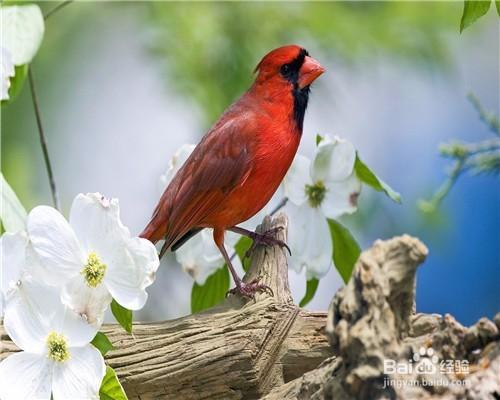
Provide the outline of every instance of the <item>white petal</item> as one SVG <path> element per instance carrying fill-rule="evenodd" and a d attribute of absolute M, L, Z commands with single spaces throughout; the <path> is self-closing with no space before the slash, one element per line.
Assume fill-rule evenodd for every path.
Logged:
<path fill-rule="evenodd" d="M 179 148 L 171 159 L 168 168 L 166 172 L 160 176 L 160 186 L 161 192 L 163 192 L 175 175 L 185 162 L 195 148 L 195 144 L 184 144 Z"/>
<path fill-rule="evenodd" d="M 25 265 L 26 263 L 25 273 L 32 277 L 36 281 L 47 284 L 53 286 L 60 287 L 61 279 L 49 269 L 42 265 L 38 256 L 38 255 L 34 249 L 31 241 L 29 241 L 25 249 Z"/>
<path fill-rule="evenodd" d="M 332 140 L 327 137 L 317 146 L 315 157 L 311 166 L 311 175 L 314 182 L 321 181 L 324 183 L 345 179 L 352 174 L 356 156 L 356 152 L 354 146 L 348 141 L 340 139 L 336 137 Z"/>
<path fill-rule="evenodd" d="M 181 265 L 184 271 L 190 275 L 199 285 L 203 285 L 208 277 L 217 269 L 224 265 L 224 261 L 219 249 L 218 249 L 213 240 L 213 229 L 204 229 L 204 230 L 184 244 L 181 248 L 176 251 L 176 259 Z M 240 238 L 237 234 L 232 238 L 234 243 Z M 226 244 L 226 248 L 228 252 L 232 251 L 231 247 Z M 230 234 L 226 234 L 225 243 Z"/>
<path fill-rule="evenodd" d="M 299 207 L 292 204 L 287 206 L 289 218 L 289 222 L 288 243 L 291 249 L 290 266 L 298 272 L 306 268 L 308 277 L 316 277 L 320 278 L 326 274 L 331 265 L 332 255 L 332 244 L 328 225 L 325 217 L 318 208 L 312 208 L 306 203 Z"/>
<path fill-rule="evenodd" d="M 86 318 L 76 313 L 68 307 L 66 307 L 62 328 L 60 331 L 67 339 L 70 347 L 80 347 L 90 343 L 97 333 L 98 328 L 88 323 Z"/>
<path fill-rule="evenodd" d="M 106 256 L 110 258 L 102 259 L 108 267 L 105 276 L 104 281 L 110 293 L 117 302 L 128 309 L 135 310 L 141 309 L 144 305 L 147 299 L 147 294 L 145 290 L 154 280 L 155 274 L 159 264 L 159 260 L 155 248 L 152 243 L 147 240 L 140 238 L 132 238 L 126 242 L 123 246 L 119 246 L 113 249 L 113 253 Z"/>
<path fill-rule="evenodd" d="M 49 270 L 48 279 L 57 280 L 63 282 L 79 273 L 85 264 L 86 260 L 75 235 L 69 224 L 59 212 L 51 207 L 45 206 L 38 206 L 31 211 L 28 217 L 27 225 L 28 233 L 34 249 L 39 258 L 41 264 Z"/>
<path fill-rule="evenodd" d="M 0 398 L 3 400 L 31 400 L 35 399 L 40 400 L 49 400 L 51 395 L 52 371 L 52 363 L 45 355 L 23 352 L 19 352 L 9 356 L 0 363 Z"/>
<path fill-rule="evenodd" d="M 105 373 L 105 365 L 101 353 L 91 345 L 83 347 L 69 347 L 70 358 L 66 361 L 61 363 L 54 363 L 54 367 L 52 384 L 53 400 L 66 400 L 70 399 L 74 400 L 99 399 L 98 394 L 101 383 Z"/>
<path fill-rule="evenodd" d="M 297 205 L 300 205 L 305 202 L 307 198 L 305 190 L 305 186 L 312 183 L 311 181 L 310 170 L 311 161 L 307 157 L 297 154 L 292 164 L 283 181 L 284 194 L 292 202 Z"/>
<path fill-rule="evenodd" d="M 69 221 L 71 226 L 74 230 L 81 244 L 86 256 L 91 252 L 95 252 L 100 258 L 114 249 L 121 242 L 130 238 L 130 232 L 121 222 L 119 214 L 119 203 L 117 199 L 108 199 L 98 193 L 90 193 L 86 195 L 80 194 L 76 196 L 72 204 Z"/>
<path fill-rule="evenodd" d="M 16 284 L 25 276 L 29 275 L 41 282 L 45 282 L 49 272 L 41 266 L 39 261 L 25 232 L 21 231 L 14 234 L 10 233 L 6 233 L 0 238 L 1 260 L 2 271 L 1 272 L 1 289 L 3 296 L 7 295 L 9 290 L 16 288 Z"/>
<path fill-rule="evenodd" d="M 0 100 L 8 100 L 9 98 L 8 92 L 11 84 L 9 79 L 15 75 L 15 71 L 10 52 L 1 46 L 0 51 L 0 58 L 1 56 L 0 65 Z"/>
<path fill-rule="evenodd" d="M 112 299 L 106 286 L 102 283 L 95 288 L 92 288 L 87 285 L 80 274 L 68 282 L 63 288 L 61 295 L 62 302 L 79 315 L 83 316 L 94 328 L 98 329 L 102 325 L 105 312 Z M 67 328 L 71 330 L 69 326 Z"/>
<path fill-rule="evenodd" d="M 51 287 L 37 282 L 33 278 L 27 277 L 22 280 L 15 290 L 11 291 L 7 297 L 5 309 L 4 326 L 6 331 L 17 346 L 24 350 L 31 352 L 41 352 L 45 345 L 45 340 L 53 325 L 57 323 L 58 318 L 63 318 L 64 306 L 62 305 L 58 291 Z"/>
<path fill-rule="evenodd" d="M 40 9 L 37 5 L 23 5 L 19 6 L 2 6 L 0 10 L 2 45 L 5 48 L 12 54 L 12 60 L 15 65 L 22 65 L 30 62 L 35 55 L 41 43 L 44 32 L 44 25 L 43 16 Z"/>
<path fill-rule="evenodd" d="M 357 209 L 357 200 L 360 193 L 362 185 L 360 180 L 357 177 L 355 173 L 354 173 L 346 179 L 342 181 L 333 182 L 328 184 L 326 195 L 321 205 L 321 207 L 325 215 L 329 218 L 336 218 L 341 215 L 354 213 Z"/>
<path fill-rule="evenodd" d="M 15 233 L 4 233 L 0 239 L 1 263 L 1 291 L 5 294 L 9 288 L 13 286 L 16 282 L 20 280 L 22 275 L 26 268 L 26 247 L 28 243 L 28 238 L 25 232 L 21 232 Z"/>
<path fill-rule="evenodd" d="M 0 47 L 1 62 L 0 65 L 0 73 L 3 79 L 5 76 L 6 78 L 13 77 L 15 74 L 15 69 L 14 65 L 12 61 L 12 56 L 10 52 L 10 51 L 3 47 Z"/>
<path fill-rule="evenodd" d="M 9 77 L 1 76 L 0 74 L 0 101 L 9 100 L 10 98 L 9 93 L 10 83 L 10 79 Z"/>
<path fill-rule="evenodd" d="M 160 262 L 156 248 L 151 242 L 143 238 L 134 237 L 127 241 L 127 248 L 134 260 L 136 266 L 140 269 L 143 274 L 140 284 L 143 289 L 151 285 L 154 281 L 156 277 L 156 273 L 159 266 Z"/>

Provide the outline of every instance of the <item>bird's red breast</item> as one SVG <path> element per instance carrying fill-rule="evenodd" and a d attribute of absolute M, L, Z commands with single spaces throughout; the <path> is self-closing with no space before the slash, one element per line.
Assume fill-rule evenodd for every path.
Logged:
<path fill-rule="evenodd" d="M 265 206 L 279 186 L 294 158 L 301 138 L 304 115 L 308 102 L 309 86 L 324 70 L 318 62 L 311 58 L 302 47 L 291 45 L 276 49 L 267 54 L 257 66 L 258 75 L 253 85 L 241 98 L 228 108 L 200 142 L 165 190 L 154 212 L 152 219 L 141 235 L 154 242 L 165 237 L 167 249 L 185 235 L 194 230 L 207 227 L 225 229 L 236 225 L 250 218 Z"/>

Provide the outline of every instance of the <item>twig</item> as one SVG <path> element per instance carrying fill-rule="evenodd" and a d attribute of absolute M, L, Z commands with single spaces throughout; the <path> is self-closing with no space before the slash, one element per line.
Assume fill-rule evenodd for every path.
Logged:
<path fill-rule="evenodd" d="M 500 127 L 498 119 L 496 115 L 492 113 L 487 112 L 482 106 L 477 98 L 473 93 L 469 93 L 467 97 L 471 103 L 478 113 L 481 120 L 488 126 L 490 130 L 498 136 L 500 136 Z"/>
<path fill-rule="evenodd" d="M 431 200 L 419 200 L 419 206 L 422 211 L 430 213 L 435 211 L 454 185 L 459 176 L 465 169 L 463 168 L 466 160 L 465 158 L 459 158 L 455 163 L 449 175 L 448 179 L 444 182 L 442 184 L 433 195 Z"/>
<path fill-rule="evenodd" d="M 284 197 L 270 213 L 271 216 L 275 216 L 273 215 L 275 214 L 286 205 L 289 199 L 287 198 L 289 197 Z"/>
<path fill-rule="evenodd" d="M 53 174 L 50 160 L 48 152 L 47 143 L 42 123 L 40 110 L 38 102 L 32 70 L 31 65 L 28 71 L 28 78 L 31 91 L 33 105 L 35 113 L 36 120 L 39 133 L 40 141 L 48 176 L 53 202 L 56 209 L 61 210 L 59 200 L 59 198 Z"/>
<path fill-rule="evenodd" d="M 49 11 L 44 15 L 44 20 L 46 20 L 51 16 L 69 4 L 73 2 L 73 0 L 68 0 L 62 2 Z"/>
<path fill-rule="evenodd" d="M 450 158 L 461 158 L 471 156 L 480 153 L 495 151 L 500 150 L 500 138 L 493 138 L 474 143 L 467 143 L 455 141 L 450 143 L 444 143 L 439 146 L 439 151 L 442 156 Z"/>

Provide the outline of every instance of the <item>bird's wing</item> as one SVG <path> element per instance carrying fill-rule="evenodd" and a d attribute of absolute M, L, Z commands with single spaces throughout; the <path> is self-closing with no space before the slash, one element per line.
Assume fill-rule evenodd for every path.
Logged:
<path fill-rule="evenodd" d="M 166 218 L 162 220 L 167 224 L 166 235 L 166 248 L 173 244 L 191 229 L 197 227 L 224 199 L 232 190 L 243 184 L 248 177 L 252 169 L 251 155 L 255 152 L 256 140 L 254 119 L 244 118 L 240 115 L 236 117 L 222 119 L 202 140 L 176 175 L 166 190 L 154 214 L 163 214 Z"/>

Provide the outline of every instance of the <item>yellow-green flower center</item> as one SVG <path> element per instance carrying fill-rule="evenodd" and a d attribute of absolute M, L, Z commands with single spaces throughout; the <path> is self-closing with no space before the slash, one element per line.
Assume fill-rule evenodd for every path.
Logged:
<path fill-rule="evenodd" d="M 309 203 L 311 207 L 316 208 L 320 206 L 324 199 L 326 194 L 327 189 L 326 188 L 322 181 L 318 181 L 313 185 L 306 185 L 305 190 Z"/>
<path fill-rule="evenodd" d="M 86 265 L 84 267 L 81 271 L 81 273 L 84 277 L 86 284 L 90 287 L 94 288 L 98 286 L 102 281 L 104 277 L 107 266 L 101 262 L 99 258 L 96 253 L 92 252 L 93 253 L 89 253 Z"/>
<path fill-rule="evenodd" d="M 48 357 L 54 361 L 63 362 L 69 359 L 70 355 L 68 348 L 67 341 L 64 335 L 57 333 L 53 331 L 47 336 L 46 342 L 48 350 Z"/>

